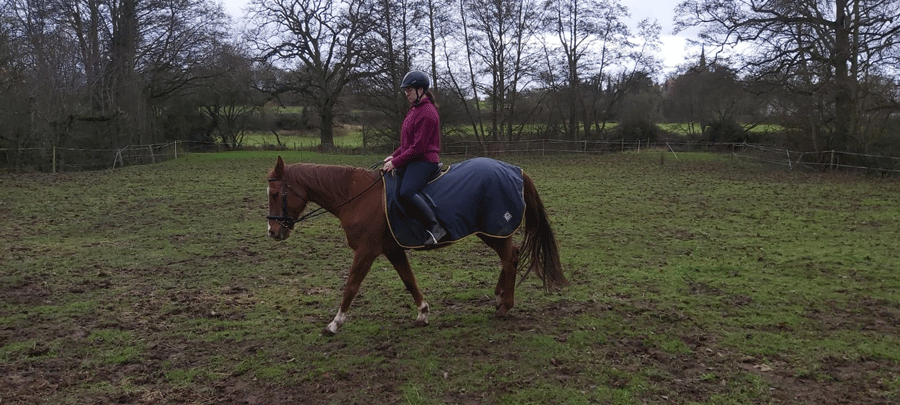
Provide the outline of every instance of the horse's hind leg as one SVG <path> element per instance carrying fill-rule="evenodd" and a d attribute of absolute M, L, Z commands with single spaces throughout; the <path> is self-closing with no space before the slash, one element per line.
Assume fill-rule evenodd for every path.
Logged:
<path fill-rule="evenodd" d="M 406 289 L 411 295 L 417 308 L 418 314 L 413 326 L 424 326 L 428 325 L 427 315 L 429 310 L 428 302 L 424 301 L 423 296 L 418 286 L 407 257 L 405 251 L 399 247 L 385 252 L 385 255 L 394 267 L 404 284 Z"/>
<path fill-rule="evenodd" d="M 495 290 L 495 294 L 498 302 L 496 315 L 503 318 L 514 305 L 516 275 L 518 264 L 519 248 L 513 243 L 511 238 L 499 238 L 480 235 L 478 236 L 490 247 L 496 251 L 501 261 L 501 270 Z"/>
<path fill-rule="evenodd" d="M 343 292 L 343 296 L 340 308 L 334 319 L 321 333 L 326 336 L 334 336 L 346 320 L 346 315 L 348 312 L 353 300 L 357 294 L 363 280 L 368 273 L 374 261 L 378 254 L 370 252 L 357 250 L 354 255 L 354 259 L 350 269 L 347 281 Z"/>

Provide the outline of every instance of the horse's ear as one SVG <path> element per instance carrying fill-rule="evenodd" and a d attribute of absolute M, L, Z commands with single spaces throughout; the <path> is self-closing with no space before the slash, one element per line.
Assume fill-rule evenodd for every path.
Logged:
<path fill-rule="evenodd" d="M 284 164 L 283 160 L 281 156 L 278 156 L 277 162 L 274 171 L 274 177 L 278 178 L 283 176 L 284 170 Z"/>

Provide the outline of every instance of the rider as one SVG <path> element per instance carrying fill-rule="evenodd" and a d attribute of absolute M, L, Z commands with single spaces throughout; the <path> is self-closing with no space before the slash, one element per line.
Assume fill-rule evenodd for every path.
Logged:
<path fill-rule="evenodd" d="M 387 172 L 394 171 L 397 176 L 399 193 L 398 199 L 404 210 L 425 226 L 425 246 L 435 245 L 446 235 L 446 231 L 437 220 L 433 211 L 420 192 L 434 172 L 438 171 L 440 159 L 440 119 L 434 101 L 434 96 L 429 89 L 430 80 L 427 74 L 421 71 L 411 71 L 404 76 L 400 86 L 410 104 L 410 108 L 402 125 L 399 148 L 384 160 L 383 170 Z"/>

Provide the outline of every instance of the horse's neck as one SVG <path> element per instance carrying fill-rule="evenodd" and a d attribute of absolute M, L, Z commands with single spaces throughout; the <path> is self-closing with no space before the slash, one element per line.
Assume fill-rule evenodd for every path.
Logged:
<path fill-rule="evenodd" d="M 295 171 L 296 179 L 299 183 L 306 187 L 308 201 L 312 202 L 333 213 L 335 209 L 349 198 L 349 190 L 351 175 L 353 171 L 352 167 L 343 166 L 315 165 L 306 164 L 299 165 Z"/>

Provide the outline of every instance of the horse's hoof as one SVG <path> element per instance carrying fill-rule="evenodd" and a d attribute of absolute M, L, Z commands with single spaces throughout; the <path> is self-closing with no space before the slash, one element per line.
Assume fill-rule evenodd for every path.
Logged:
<path fill-rule="evenodd" d="M 413 324 L 414 327 L 424 327 L 429 325 L 428 321 L 426 320 L 416 320 Z"/>
<path fill-rule="evenodd" d="M 495 317 L 498 318 L 506 318 L 509 309 L 502 306 L 500 306 L 495 313 Z"/>
<path fill-rule="evenodd" d="M 330 337 L 335 336 L 336 333 L 332 331 L 328 328 L 327 327 L 322 330 L 321 335 L 326 337 Z"/>

